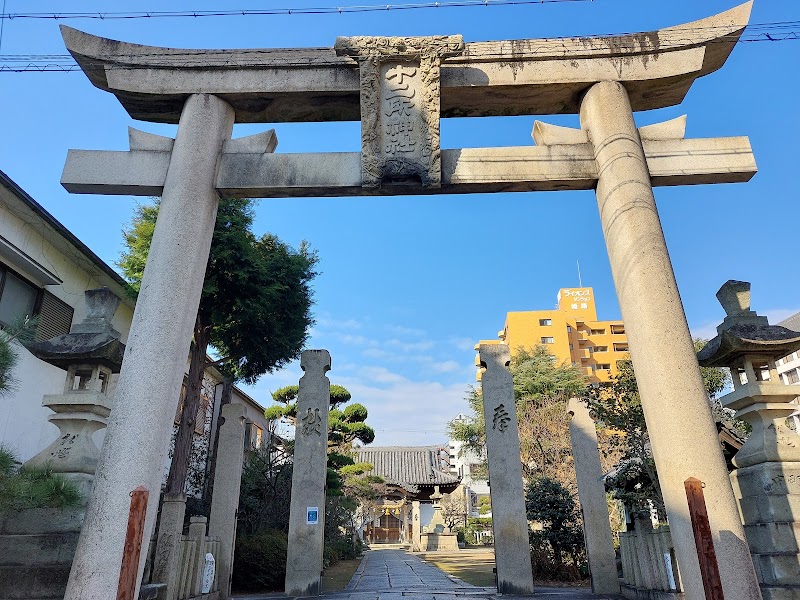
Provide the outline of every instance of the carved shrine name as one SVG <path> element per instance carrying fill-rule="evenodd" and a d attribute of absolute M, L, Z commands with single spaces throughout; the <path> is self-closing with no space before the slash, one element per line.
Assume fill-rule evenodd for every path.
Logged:
<path fill-rule="evenodd" d="M 378 188 L 387 180 L 402 181 L 419 181 L 423 187 L 436 188 L 441 187 L 440 116 L 440 64 L 443 57 L 459 55 L 465 49 L 461 36 L 444 36 L 399 38 L 358 36 L 338 38 L 335 47 L 337 54 L 353 56 L 359 61 L 362 134 L 362 186 L 366 188 Z"/>

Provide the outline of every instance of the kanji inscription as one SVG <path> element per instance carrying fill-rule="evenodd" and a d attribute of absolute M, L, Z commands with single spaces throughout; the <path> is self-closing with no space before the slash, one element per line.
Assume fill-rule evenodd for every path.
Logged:
<path fill-rule="evenodd" d="M 424 187 L 437 188 L 441 186 L 440 131 L 440 63 L 443 58 L 460 54 L 464 47 L 462 36 L 444 36 L 400 38 L 358 36 L 337 39 L 335 48 L 338 54 L 354 56 L 359 62 L 362 129 L 362 188 L 376 188 L 387 183 L 418 179 Z"/>
<path fill-rule="evenodd" d="M 321 426 L 322 420 L 320 415 L 320 411 L 318 408 L 313 410 L 309 407 L 307 414 L 301 418 L 302 426 L 302 431 L 303 435 L 310 435 L 311 433 L 315 433 L 320 436 L 322 435 Z"/>
<path fill-rule="evenodd" d="M 493 429 L 499 429 L 502 433 L 506 430 L 511 419 L 508 412 L 503 404 L 499 404 L 494 410 L 493 421 Z"/>

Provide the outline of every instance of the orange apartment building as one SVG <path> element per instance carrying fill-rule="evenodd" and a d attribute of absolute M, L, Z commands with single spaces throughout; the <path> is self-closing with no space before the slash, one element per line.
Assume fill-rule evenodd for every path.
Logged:
<path fill-rule="evenodd" d="M 593 288 L 563 288 L 558 292 L 556 309 L 549 310 L 508 312 L 504 327 L 498 334 L 499 340 L 482 340 L 478 343 L 503 343 L 509 346 L 512 356 L 520 348 L 532 348 L 538 345 L 544 345 L 559 363 L 566 362 L 581 368 L 591 383 L 607 382 L 617 371 L 617 361 L 627 357 L 628 344 L 623 321 L 598 321 Z"/>

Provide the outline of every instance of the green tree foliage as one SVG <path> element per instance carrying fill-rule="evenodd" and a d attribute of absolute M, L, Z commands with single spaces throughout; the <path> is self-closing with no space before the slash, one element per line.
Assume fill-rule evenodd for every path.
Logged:
<path fill-rule="evenodd" d="M 5 329 L 0 329 L 0 397 L 16 389 L 17 382 L 12 372 L 19 362 L 19 354 L 14 344 L 26 344 L 32 341 L 37 323 L 34 318 L 26 316 Z"/>
<path fill-rule="evenodd" d="M 574 498 L 570 491 L 557 481 L 544 477 L 533 479 L 526 487 L 526 510 L 528 519 L 538 524 L 542 527 L 531 532 L 532 555 L 534 563 L 538 568 L 535 577 L 542 577 L 550 579 L 574 579 L 578 577 L 579 571 L 585 560 L 584 553 L 584 542 L 580 513 Z"/>
<path fill-rule="evenodd" d="M 568 458 L 572 452 L 569 442 L 568 419 L 565 410 L 567 399 L 582 394 L 587 381 L 578 368 L 565 363 L 559 364 L 543 345 L 529 350 L 520 347 L 512 357 L 510 367 L 514 385 L 514 392 L 518 418 L 523 470 L 526 478 L 546 475 L 569 485 L 574 478 Z M 472 412 L 466 419 L 455 419 L 448 424 L 448 432 L 452 438 L 463 442 L 465 447 L 482 456 L 485 446 L 485 424 L 482 395 L 479 388 L 470 388 L 466 399 Z"/>
<path fill-rule="evenodd" d="M 238 535 L 252 535 L 272 531 L 288 532 L 292 475 L 292 464 L 290 451 L 271 444 L 271 436 L 262 447 L 246 454 L 241 483 L 237 524 Z"/>
<path fill-rule="evenodd" d="M 663 499 L 650 447 L 650 443 L 632 362 L 628 359 L 617 362 L 618 372 L 607 384 L 586 389 L 584 397 L 596 421 L 611 434 L 607 438 L 609 450 L 619 453 L 620 461 L 614 477 L 609 481 L 615 497 L 635 512 L 649 512 L 651 502 L 663 518 L 665 514 Z M 732 419 L 731 414 L 713 401 L 716 397 L 731 381 L 727 369 L 701 367 L 700 372 L 710 402 L 718 420 Z M 707 342 L 698 338 L 694 342 L 696 351 L 702 348 Z"/>
<path fill-rule="evenodd" d="M 311 280 L 316 276 L 317 255 L 304 243 L 297 251 L 270 234 L 257 237 L 252 233 L 253 201 L 249 199 L 221 199 L 190 350 L 189 378 L 167 489 L 171 493 L 181 493 L 185 487 L 186 471 L 205 368 L 215 366 L 229 379 L 254 383 L 261 374 L 272 372 L 298 357 L 307 339 L 308 329 L 313 322 L 310 311 L 312 300 Z M 125 249 L 118 263 L 128 281 L 136 291 L 141 283 L 158 212 L 158 204 L 139 207 L 129 229 L 124 232 Z M 206 358 L 209 345 L 214 348 L 219 358 L 209 363 Z"/>
<path fill-rule="evenodd" d="M 349 391 L 343 386 L 332 384 L 330 388 L 330 401 L 328 442 L 329 448 L 349 448 L 356 439 L 365 445 L 373 442 L 375 435 L 374 429 L 365 423 L 368 416 L 368 410 L 362 404 L 356 403 L 347 405 L 344 409 L 340 410 L 340 406 L 350 401 L 352 397 Z M 276 420 L 283 419 L 294 425 L 297 419 L 297 397 L 299 390 L 299 385 L 290 385 L 277 389 L 272 395 L 274 400 L 279 403 L 265 409 L 265 417 L 269 420 Z"/>

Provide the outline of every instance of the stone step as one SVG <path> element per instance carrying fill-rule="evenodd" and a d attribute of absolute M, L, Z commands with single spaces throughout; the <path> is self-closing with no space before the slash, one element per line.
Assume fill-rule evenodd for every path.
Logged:
<path fill-rule="evenodd" d="M 779 587 L 762 586 L 761 589 L 763 600 L 800 600 L 800 586 L 783 586 Z"/>
<path fill-rule="evenodd" d="M 62 600 L 65 594 L 70 568 L 69 564 L 59 566 L 33 567 L 7 566 L 0 566 L 0 599 L 5 600 Z"/>
<path fill-rule="evenodd" d="M 45 509 L 30 509 L 6 513 L 0 516 L 0 534 L 29 534 L 52 533 L 80 532 L 85 512 L 85 508 L 67 509 L 63 510 L 52 508 Z"/>
<path fill-rule="evenodd" d="M 24 535 L 0 535 L 0 565 L 5 566 L 24 565 L 28 566 L 41 565 L 70 565 L 73 559 L 78 540 L 79 532 L 71 533 L 40 534 Z"/>
<path fill-rule="evenodd" d="M 759 582 L 767 587 L 776 586 L 800 586 L 800 554 L 790 553 L 773 552 L 762 554 L 752 554 L 753 561 L 755 566 Z"/>
<path fill-rule="evenodd" d="M 746 536 L 751 552 L 761 554 L 771 554 L 773 549 L 778 548 L 785 552 L 795 553 L 800 552 L 800 523 L 788 522 L 775 522 L 771 523 L 751 523 L 744 526 Z"/>

